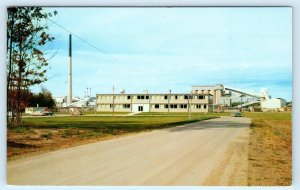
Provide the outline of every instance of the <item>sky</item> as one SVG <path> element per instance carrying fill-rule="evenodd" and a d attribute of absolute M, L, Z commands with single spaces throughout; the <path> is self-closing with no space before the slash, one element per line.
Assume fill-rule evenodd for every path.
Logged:
<path fill-rule="evenodd" d="M 87 88 L 91 88 L 92 97 L 97 93 L 111 93 L 114 85 L 116 93 L 125 89 L 126 93 L 139 93 L 146 89 L 151 93 L 161 93 L 170 92 L 185 93 L 190 92 L 192 85 L 210 85 L 221 84 L 259 94 L 260 88 L 267 88 L 271 96 L 292 100 L 292 8 L 206 8 L 202 7 L 170 8 L 63 8 L 48 8 L 44 10 L 51 12 L 55 10 L 59 13 L 51 19 L 67 30 L 67 31 L 49 21 L 49 33 L 56 38 L 50 46 L 54 57 L 50 59 L 47 74 L 49 80 L 42 85 L 52 92 L 53 96 L 66 96 L 68 91 L 68 46 L 69 30 L 77 36 L 72 35 L 73 91 L 73 96 L 83 97 Z M 32 90 L 38 92 L 42 86 L 35 86 Z M 90 46 L 81 40 L 88 42 Z"/>

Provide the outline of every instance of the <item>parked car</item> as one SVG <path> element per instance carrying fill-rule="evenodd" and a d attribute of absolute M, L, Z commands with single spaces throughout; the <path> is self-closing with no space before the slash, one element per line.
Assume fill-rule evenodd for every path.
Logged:
<path fill-rule="evenodd" d="M 240 111 L 233 111 L 231 114 L 232 117 L 241 117 L 242 115 Z"/>
<path fill-rule="evenodd" d="M 52 116 L 53 114 L 54 113 L 50 111 L 46 111 L 43 113 L 47 116 Z"/>
<path fill-rule="evenodd" d="M 32 116 L 45 116 L 45 114 L 46 113 L 37 111 L 30 114 Z"/>

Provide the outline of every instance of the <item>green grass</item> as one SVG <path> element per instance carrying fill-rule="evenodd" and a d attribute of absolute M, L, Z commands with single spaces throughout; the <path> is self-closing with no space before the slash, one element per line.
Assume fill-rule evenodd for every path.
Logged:
<path fill-rule="evenodd" d="M 21 124 L 17 127 L 8 127 L 14 130 L 19 129 L 19 131 L 32 129 L 33 128 L 43 128 L 59 129 L 74 128 L 88 130 L 102 131 L 105 133 L 115 133 L 115 130 L 119 131 L 128 132 L 135 132 L 143 130 L 148 130 L 175 126 L 213 118 L 215 118 L 218 116 L 208 115 L 203 115 L 199 116 L 194 116 L 190 119 L 186 116 L 171 117 L 167 116 L 147 117 L 140 116 L 122 117 L 109 117 L 111 116 L 103 117 L 104 116 L 99 117 L 95 116 L 75 117 L 38 117 L 24 118 Z"/>
<path fill-rule="evenodd" d="M 115 113 L 111 112 L 106 112 L 92 111 L 85 111 L 84 110 L 83 115 L 95 114 L 99 115 L 97 114 L 120 114 L 120 115 L 124 114 L 128 114 L 131 112 L 113 112 Z"/>
<path fill-rule="evenodd" d="M 179 117 L 177 116 L 184 117 L 188 117 L 189 115 L 189 113 L 187 112 L 156 112 L 143 112 L 137 115 L 140 116 L 174 116 Z M 215 117 L 224 116 L 228 116 L 231 114 L 229 113 L 206 113 L 192 112 L 191 115 L 192 119 L 194 117 L 198 118 L 197 117 L 207 116 L 206 117 L 210 116 Z"/>
<path fill-rule="evenodd" d="M 83 115 L 93 115 L 97 114 L 95 115 L 108 114 L 113 114 L 112 112 L 106 112 L 90 111 L 85 111 L 84 110 Z M 53 115 L 70 115 L 70 113 L 68 112 L 53 112 Z M 114 112 L 114 114 L 120 114 L 124 114 L 124 115 L 129 113 L 131 112 Z"/>
<path fill-rule="evenodd" d="M 257 120 L 262 119 L 262 120 L 279 121 L 291 121 L 292 119 L 292 113 L 290 112 L 243 112 L 243 113 L 245 117 L 249 117 Z"/>

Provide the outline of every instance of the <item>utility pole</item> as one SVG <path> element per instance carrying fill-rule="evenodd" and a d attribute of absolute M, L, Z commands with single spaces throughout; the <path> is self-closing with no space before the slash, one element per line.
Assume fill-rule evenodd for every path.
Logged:
<path fill-rule="evenodd" d="M 168 105 L 168 112 L 170 112 L 170 106 L 171 92 L 171 88 L 169 91 Z"/>
<path fill-rule="evenodd" d="M 114 117 L 114 112 L 115 108 L 114 110 L 115 107 L 114 102 L 115 98 L 114 91 L 114 84 L 113 86 L 113 106 L 112 104 L 113 111 L 113 115 Z"/>
<path fill-rule="evenodd" d="M 70 106 L 72 102 L 72 36 L 73 35 L 69 34 L 69 77 L 68 75 L 69 82 L 68 97 L 67 102 L 68 106 Z"/>
<path fill-rule="evenodd" d="M 242 111 L 243 98 L 244 95 L 241 93 L 241 98 L 240 111 Z"/>
<path fill-rule="evenodd" d="M 188 98 L 189 102 L 189 119 L 191 119 L 191 106 L 192 94 L 192 90 Z"/>
<path fill-rule="evenodd" d="M 151 100 L 152 96 L 147 93 L 147 94 L 149 98 L 149 112 L 151 112 Z"/>

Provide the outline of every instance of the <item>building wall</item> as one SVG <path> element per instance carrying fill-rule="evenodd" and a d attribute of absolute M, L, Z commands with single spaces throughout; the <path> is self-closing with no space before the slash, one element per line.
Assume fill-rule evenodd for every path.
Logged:
<path fill-rule="evenodd" d="M 208 112 L 213 100 L 209 95 L 199 94 L 193 94 L 191 99 L 187 98 L 192 95 L 188 94 L 129 94 L 114 94 L 116 95 L 108 94 L 96 94 L 97 101 L 96 102 L 97 106 L 96 107 L 97 111 L 113 112 L 113 110 L 116 112 L 134 112 L 141 111 L 139 106 L 142 106 L 143 112 L 188 112 L 189 104 L 191 107 L 191 112 Z"/>
<path fill-rule="evenodd" d="M 275 99 L 264 100 L 266 101 L 261 102 L 261 107 L 264 109 L 273 109 L 282 108 L 286 105 L 286 101 L 282 99 L 278 99 L 274 98 Z"/>
<path fill-rule="evenodd" d="M 208 86 L 207 85 L 201 86 L 192 86 L 192 93 L 195 94 L 209 94 L 213 96 L 213 104 L 221 104 L 222 91 L 224 90 L 224 86 L 221 84 L 216 84 L 218 85 Z"/>

